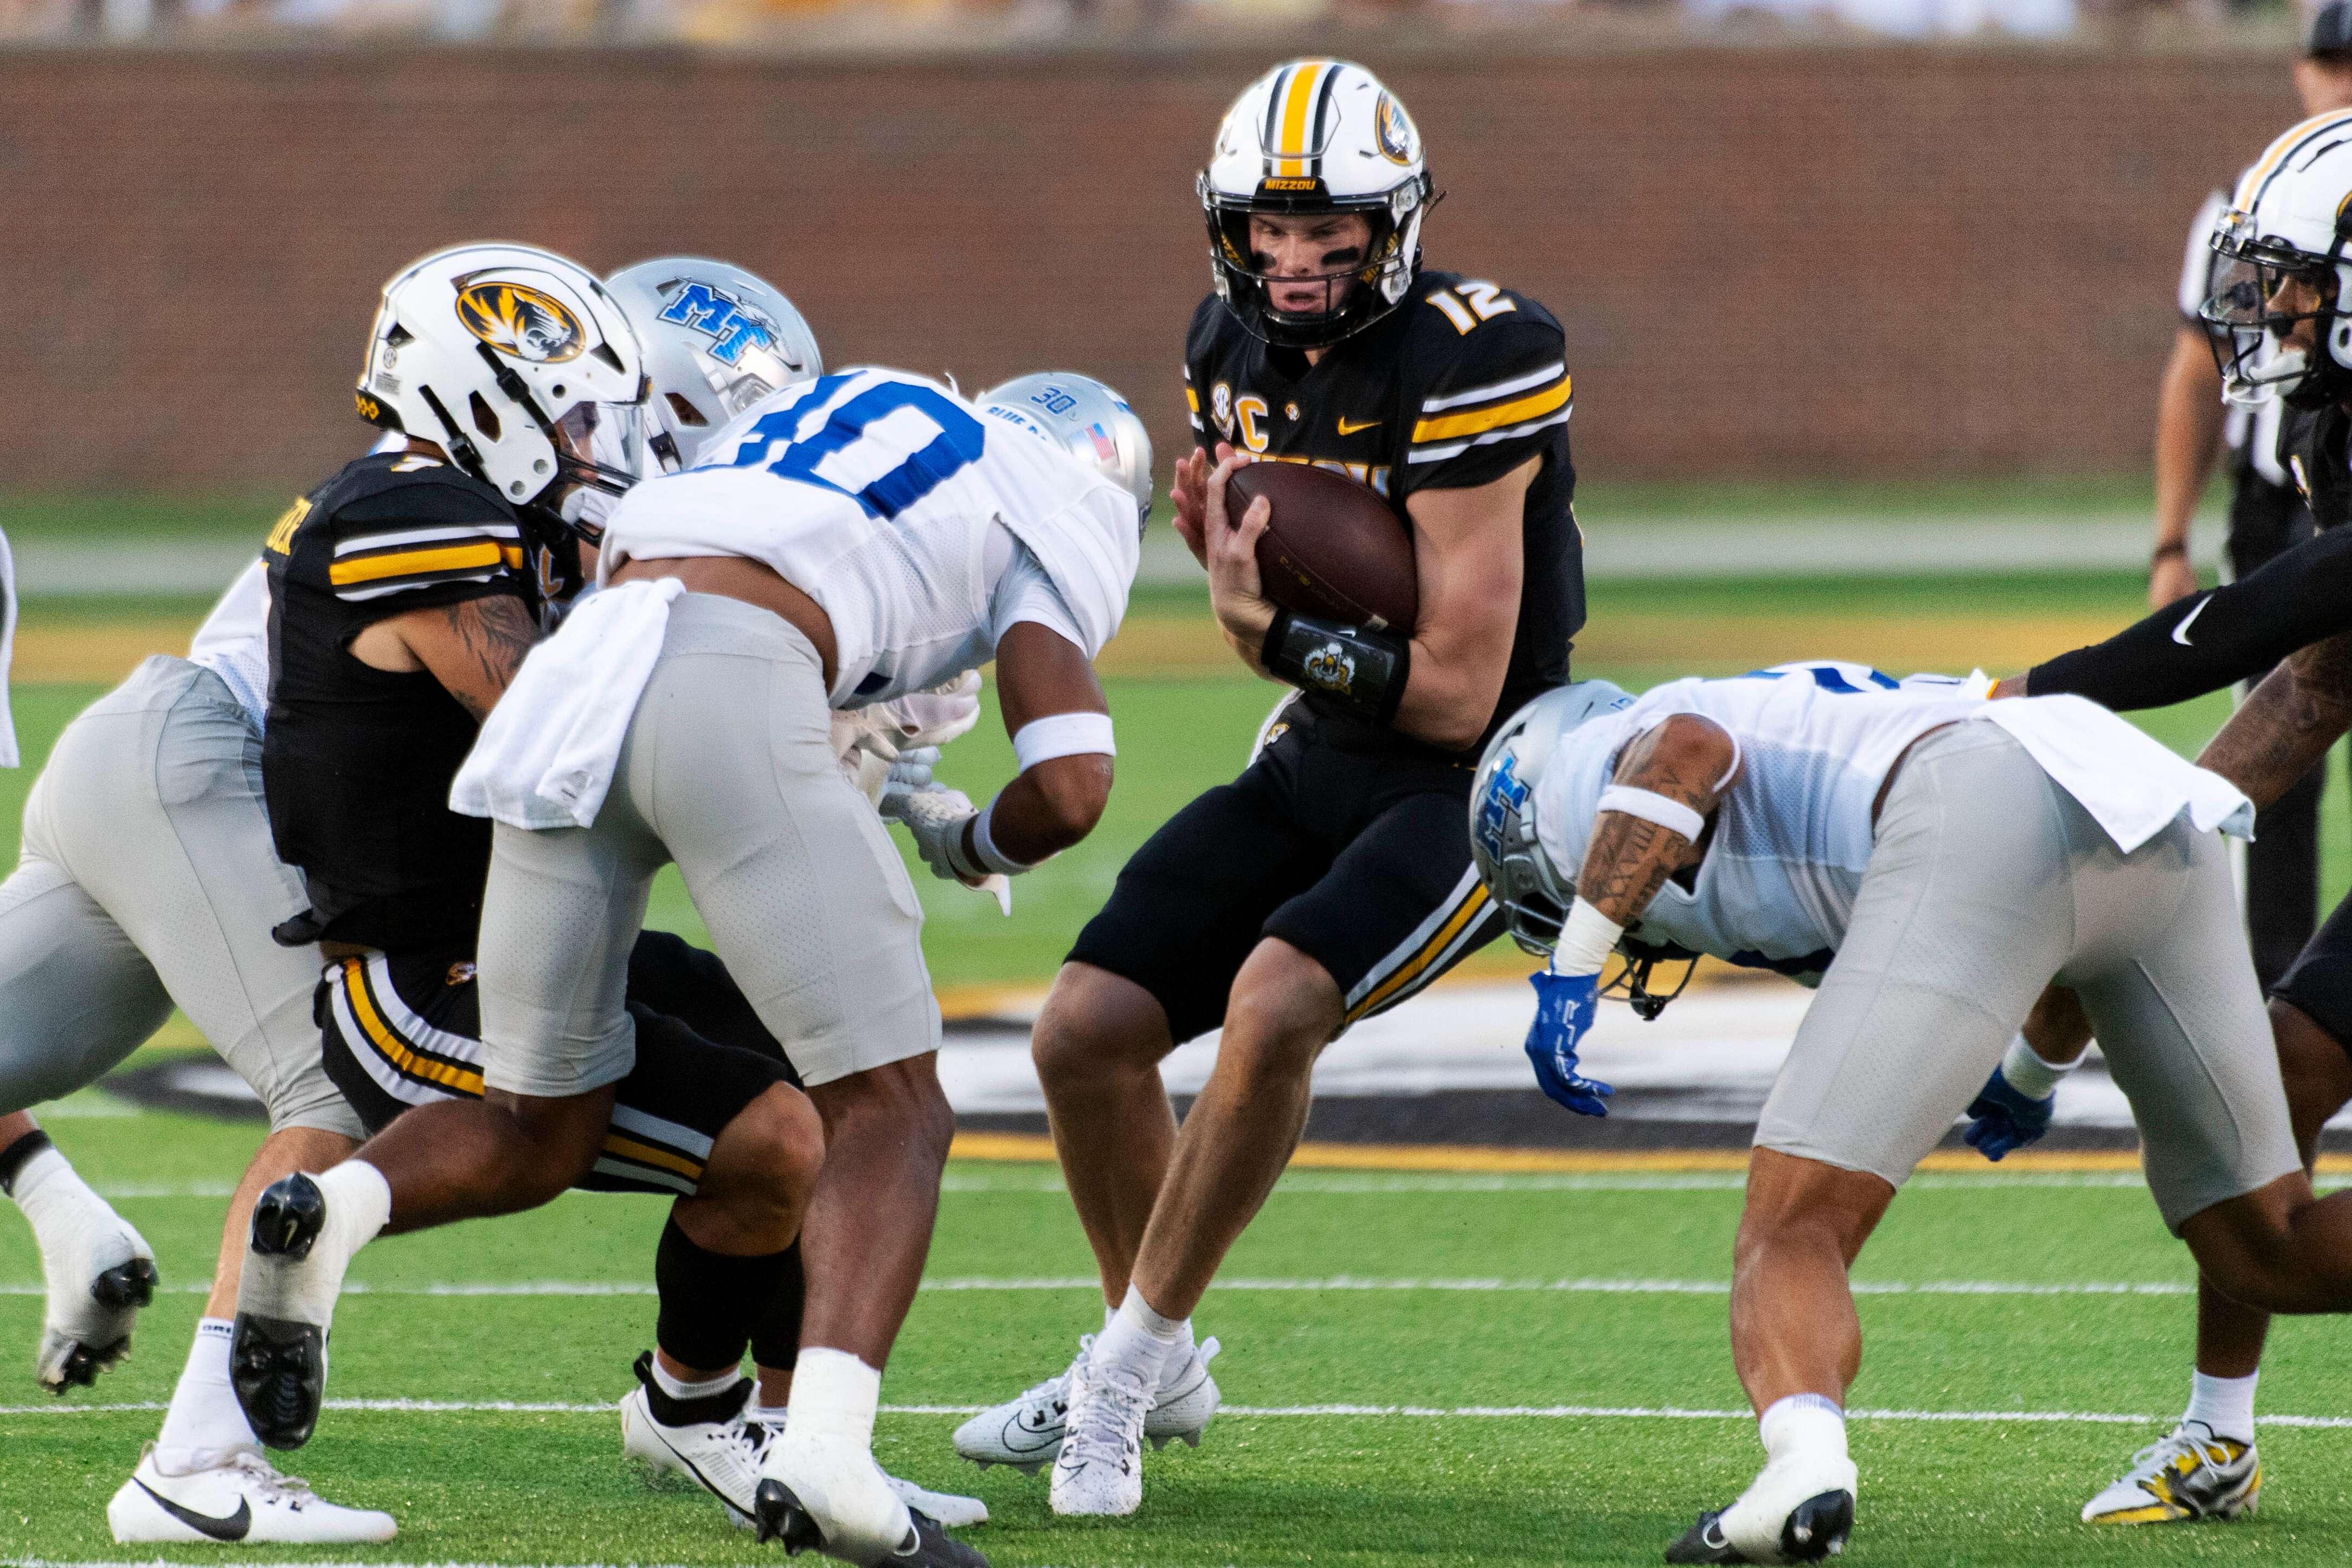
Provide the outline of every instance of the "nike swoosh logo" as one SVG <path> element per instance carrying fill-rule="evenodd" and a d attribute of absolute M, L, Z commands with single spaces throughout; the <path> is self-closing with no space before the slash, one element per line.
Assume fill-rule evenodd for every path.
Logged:
<path fill-rule="evenodd" d="M 1355 422 L 1341 416 L 1337 423 L 1338 435 L 1345 437 L 1378 426 L 1382 421 L 1364 421 Z"/>
<path fill-rule="evenodd" d="M 170 1515 L 211 1539 L 226 1542 L 241 1542 L 249 1532 L 252 1519 L 249 1500 L 241 1498 L 236 1513 L 226 1518 L 211 1516 L 187 1509 L 161 1495 L 142 1482 L 137 1482 L 141 1489 Z"/>
<path fill-rule="evenodd" d="M 2211 601 L 2210 596 L 2202 600 L 2172 629 L 2171 639 L 2177 644 L 2183 647 L 2191 647 L 2188 633 L 2190 626 Z"/>
<path fill-rule="evenodd" d="M 1008 1420 L 1001 1436 L 1007 1449 L 1018 1453 L 1024 1453 L 1059 1443 L 1061 1439 L 1061 1434 L 1032 1433 L 1022 1427 L 1017 1416 Z"/>

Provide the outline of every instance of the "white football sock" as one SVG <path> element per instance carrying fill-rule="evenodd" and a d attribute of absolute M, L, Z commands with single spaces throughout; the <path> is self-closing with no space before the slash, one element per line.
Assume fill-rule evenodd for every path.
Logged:
<path fill-rule="evenodd" d="M 882 1373 L 848 1352 L 821 1347 L 802 1350 L 796 1367 L 786 1431 L 795 1438 L 810 1437 L 843 1443 L 858 1453 L 870 1452 Z"/>
<path fill-rule="evenodd" d="M 1842 1408 L 1832 1399 L 1816 1393 L 1786 1396 L 1771 1405 L 1759 1419 L 1759 1433 L 1771 1462 L 1816 1468 L 1846 1461 L 1849 1457 L 1845 1420 Z"/>
<path fill-rule="evenodd" d="M 690 1381 L 677 1377 L 666 1368 L 661 1355 L 657 1354 L 651 1361 L 651 1371 L 656 1386 L 671 1399 L 687 1400 L 704 1398 L 728 1393 L 740 1379 L 740 1369 L 729 1369 L 707 1380 Z"/>
<path fill-rule="evenodd" d="M 2202 1423 L 2216 1436 L 2251 1445 L 2254 1440 L 2254 1402 L 2259 1371 L 2238 1378 L 2211 1377 L 2200 1372 L 2192 1372 L 2192 1393 L 2183 1421 Z"/>
<path fill-rule="evenodd" d="M 18 1168 L 11 1194 L 34 1231 L 47 1267 L 54 1258 L 61 1262 L 74 1253 L 73 1239 L 91 1226 L 95 1215 L 114 1216 L 110 1206 L 85 1183 L 64 1155 L 52 1146 L 37 1151 Z"/>
<path fill-rule="evenodd" d="M 755 1403 L 748 1405 L 744 1412 L 744 1418 L 772 1430 L 780 1432 L 786 1424 L 789 1414 L 789 1405 L 767 1405 Z"/>
<path fill-rule="evenodd" d="M 1126 1299 L 1091 1350 L 1090 1364 L 1098 1370 L 1122 1366 L 1141 1378 L 1146 1388 L 1158 1388 L 1173 1363 L 1181 1370 L 1182 1353 L 1192 1341 L 1190 1321 L 1167 1318 L 1148 1306 L 1138 1288 L 1130 1284 Z"/>
<path fill-rule="evenodd" d="M 159 1468 L 170 1476 L 221 1467 L 238 1447 L 257 1450 L 260 1445 L 235 1395 L 230 1377 L 230 1350 L 233 1324 L 228 1319 L 201 1318 L 185 1365 L 175 1386 L 152 1455 Z"/>

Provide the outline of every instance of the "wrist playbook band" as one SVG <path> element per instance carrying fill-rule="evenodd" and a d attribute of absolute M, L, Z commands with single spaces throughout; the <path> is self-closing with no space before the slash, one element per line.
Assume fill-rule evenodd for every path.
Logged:
<path fill-rule="evenodd" d="M 997 847 L 992 836 L 992 819 L 996 800 L 992 801 L 980 813 L 972 826 L 973 849 L 981 867 L 972 875 L 997 874 L 1011 876 L 1025 873 L 1043 862 L 1022 862 L 1013 859 Z"/>
<path fill-rule="evenodd" d="M 1073 711 L 1045 716 L 1024 725 L 1013 739 L 1018 770 L 1024 772 L 1044 762 L 1075 754 L 1116 754 L 1112 720 L 1108 713 Z"/>
<path fill-rule="evenodd" d="M 1679 835 L 1695 844 L 1704 831 L 1705 818 L 1692 807 L 1649 790 L 1628 785 L 1612 784 L 1602 791 L 1596 805 L 1599 812 L 1615 811 L 1643 819 Z"/>
<path fill-rule="evenodd" d="M 1301 689 L 1334 699 L 1353 710 L 1384 723 L 1393 717 L 1408 682 L 1411 646 L 1407 638 L 1278 610 L 1261 647 L 1261 664 L 1276 678 Z"/>

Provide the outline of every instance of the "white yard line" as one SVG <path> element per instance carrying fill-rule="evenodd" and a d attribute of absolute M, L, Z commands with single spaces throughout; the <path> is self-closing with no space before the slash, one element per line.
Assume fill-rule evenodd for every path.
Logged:
<path fill-rule="evenodd" d="M 1440 1406 L 1333 1403 L 1293 1405 L 1224 1405 L 1223 1415 L 1253 1418 L 1536 1419 L 1753 1420 L 1748 1409 L 1550 1405 Z M 2071 1411 L 1941 1411 L 1863 1408 L 1848 1411 L 1849 1419 L 1892 1422 L 1993 1425 L 2010 1423 L 2159 1426 L 2176 1421 L 2177 1415 Z M 327 1400 L 328 1410 L 387 1413 L 611 1415 L 616 1407 L 612 1403 L 405 1400 Z M 0 1406 L 0 1416 L 43 1415 L 59 1415 L 153 1412 L 165 1408 L 160 1402 Z M 2352 1416 L 2263 1415 L 2260 1423 L 2269 1426 L 2352 1430 Z M 884 1405 L 882 1414 L 969 1416 L 987 1407 L 971 1405 Z"/>
<path fill-rule="evenodd" d="M 1342 1275 L 1296 1279 L 1236 1278 L 1216 1281 L 1215 1290 L 1259 1293 L 1362 1292 L 1435 1292 L 1719 1296 L 1728 1294 L 1728 1281 L 1664 1279 L 1372 1278 Z M 1860 1296 L 2107 1297 L 2177 1297 L 2194 1294 L 2193 1281 L 2128 1281 L 1858 1280 L 1852 1288 Z M 346 1283 L 345 1296 L 487 1298 L 591 1298 L 654 1296 L 657 1291 L 650 1283 L 531 1280 L 503 1282 L 432 1282 L 415 1285 Z M 1007 1293 L 1098 1290 L 1094 1277 L 1026 1278 L 950 1278 L 923 1280 L 919 1289 L 935 1292 Z M 36 1297 L 47 1294 L 38 1283 L 0 1283 L 0 1297 Z M 163 1288 L 165 1294 L 207 1294 L 209 1282 L 185 1282 Z"/>

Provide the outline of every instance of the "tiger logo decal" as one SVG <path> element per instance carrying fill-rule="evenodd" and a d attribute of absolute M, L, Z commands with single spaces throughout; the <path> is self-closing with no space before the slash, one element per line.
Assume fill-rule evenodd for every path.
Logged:
<path fill-rule="evenodd" d="M 505 354 L 533 363 L 561 363 L 577 357 L 587 348 L 586 334 L 573 311 L 552 294 L 520 282 L 484 279 L 466 285 L 457 295 L 457 310 L 461 322 L 479 340 Z"/>

